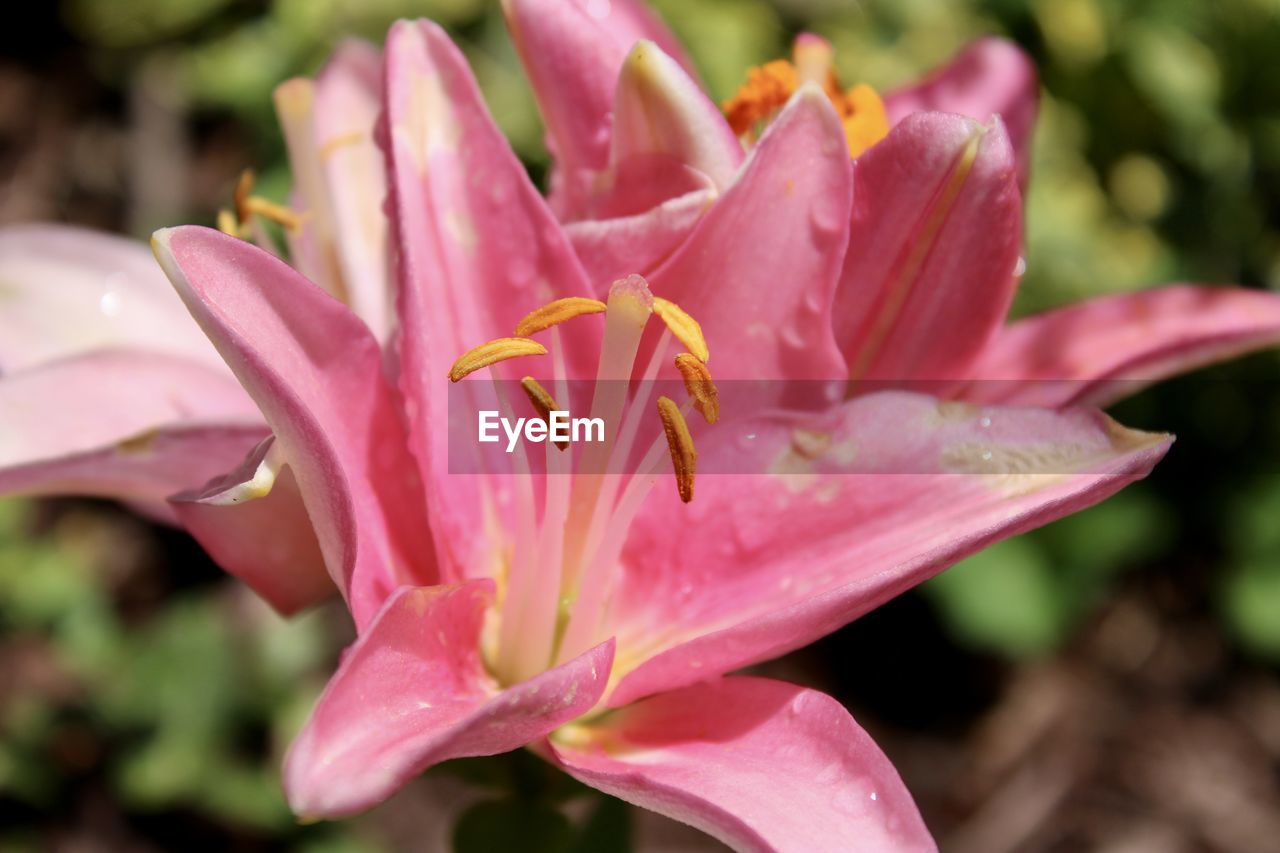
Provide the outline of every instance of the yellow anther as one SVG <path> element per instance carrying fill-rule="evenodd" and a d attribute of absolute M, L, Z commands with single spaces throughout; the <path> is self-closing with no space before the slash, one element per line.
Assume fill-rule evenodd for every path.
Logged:
<path fill-rule="evenodd" d="M 561 409 L 549 392 L 533 377 L 527 376 L 521 380 L 521 386 L 540 417 L 551 428 L 550 414 Z M 558 441 L 554 444 L 562 451 L 568 449 L 568 441 Z"/>
<path fill-rule="evenodd" d="M 598 300 L 582 297 L 569 297 L 556 300 L 531 312 L 520 321 L 515 330 L 515 336 L 527 337 L 578 316 L 605 312 L 608 308 L 605 303 Z"/>
<path fill-rule="evenodd" d="M 254 214 L 276 223 L 291 231 L 295 231 L 301 227 L 305 217 L 290 208 L 252 194 L 256 178 L 252 169 L 245 169 L 239 176 L 234 193 L 234 217 L 231 211 L 219 212 L 218 227 L 226 233 L 241 237 L 247 236 L 249 220 Z"/>
<path fill-rule="evenodd" d="M 676 304 L 658 297 L 653 297 L 653 310 L 685 348 L 704 363 L 709 362 L 709 349 L 700 324 Z"/>
<path fill-rule="evenodd" d="M 224 208 L 218 212 L 217 221 L 217 226 L 219 230 L 228 235 L 239 238 L 243 236 L 241 225 L 232 211 Z"/>
<path fill-rule="evenodd" d="M 693 402 L 694 407 L 704 418 L 708 424 L 715 424 L 719 416 L 718 392 L 706 363 L 689 353 L 680 353 L 675 358 L 675 365 L 682 376 L 686 390 Z"/>
<path fill-rule="evenodd" d="M 248 220 L 251 214 L 248 204 L 249 199 L 256 181 L 256 175 L 252 169 L 244 169 L 239 176 L 236 185 L 233 196 L 236 216 L 239 222 L 243 224 Z"/>
<path fill-rule="evenodd" d="M 876 91 L 866 84 L 860 84 L 849 89 L 842 97 L 846 108 L 840 112 L 851 157 L 855 158 L 887 136 L 890 128 L 885 105 Z"/>
<path fill-rule="evenodd" d="M 821 86 L 841 119 L 851 157 L 857 157 L 888 134 L 889 126 L 883 101 L 875 90 L 863 83 L 844 91 L 833 69 L 834 54 L 829 43 L 819 37 L 805 33 L 796 38 L 793 50 L 793 62 L 777 60 L 749 69 L 747 82 L 722 107 L 730 125 L 737 134 L 753 141 L 759 131 L 805 82 L 815 82 Z"/>
<path fill-rule="evenodd" d="M 795 66 L 785 60 L 775 60 L 760 66 L 754 67 L 748 70 L 747 80 L 738 90 L 733 97 L 722 104 L 722 109 L 732 129 L 740 136 L 751 132 L 758 123 L 766 121 L 783 106 L 800 85 Z"/>
<path fill-rule="evenodd" d="M 684 503 L 692 502 L 697 460 L 697 455 L 687 423 L 678 406 L 667 396 L 659 396 L 657 406 L 669 448 L 680 497 Z"/>
<path fill-rule="evenodd" d="M 457 382 L 471 373 L 496 363 L 517 357 L 546 354 L 547 350 L 542 344 L 526 338 L 513 337 L 498 339 L 481 344 L 459 357 L 452 366 L 448 374 L 450 381 Z"/>

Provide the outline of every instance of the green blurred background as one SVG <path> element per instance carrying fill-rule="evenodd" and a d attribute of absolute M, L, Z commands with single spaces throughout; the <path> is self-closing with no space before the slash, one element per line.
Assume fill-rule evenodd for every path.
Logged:
<path fill-rule="evenodd" d="M 1129 426 L 1176 431 L 1180 441 L 1153 477 L 1099 507 L 987 551 L 821 643 L 760 671 L 826 688 L 850 706 L 899 765 L 944 849 L 988 853 L 1019 850 L 1274 850 L 1280 827 L 1280 361 L 1270 352 L 1150 389 L 1113 412 Z M 279 795 L 278 762 L 349 634 L 342 614 L 328 608 L 286 624 L 214 568 L 188 539 L 99 502 L 0 502 L 0 848 L 75 849 L 548 850 L 701 849 L 698 837 L 590 795 L 525 756 L 438 769 L 381 809 L 348 824 L 297 825 Z M 977 34 L 1007 34 L 1036 57 L 1044 89 L 1027 210 L 1027 270 L 1016 307 L 1020 313 L 1175 279 L 1280 286 L 1280 1 L 963 0 L 659 0 L 655 4 L 689 46 L 714 96 L 729 96 L 750 66 L 784 54 L 795 31 L 812 28 L 835 43 L 842 79 L 890 89 L 939 64 Z M 495 2 L 454 0 L 61 0 L 6 24 L 0 61 L 0 222 L 62 220 L 135 234 L 180 221 L 210 222 L 244 166 L 258 168 L 264 192 L 281 197 L 288 182 L 269 92 L 288 75 L 313 72 L 341 36 L 379 37 L 396 16 L 429 16 L 445 24 L 465 47 L 498 120 L 539 181 L 546 168 L 540 126 Z"/>

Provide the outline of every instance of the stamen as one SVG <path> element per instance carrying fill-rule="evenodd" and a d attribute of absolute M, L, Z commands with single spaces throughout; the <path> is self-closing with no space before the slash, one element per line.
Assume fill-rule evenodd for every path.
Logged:
<path fill-rule="evenodd" d="M 549 430 L 551 426 L 550 412 L 561 411 L 555 400 L 547 390 L 534 378 L 526 375 L 521 381 L 521 385 L 531 403 L 537 411 L 540 418 L 547 423 Z M 569 445 L 567 441 L 552 442 L 562 451 L 567 450 Z"/>
<path fill-rule="evenodd" d="M 578 316 L 606 312 L 607 306 L 603 301 L 582 297 L 569 297 L 556 300 L 531 312 L 522 319 L 515 329 L 515 335 L 519 337 L 527 337 Z"/>
<path fill-rule="evenodd" d="M 826 40 L 810 33 L 801 33 L 793 45 L 793 61 L 777 60 L 749 69 L 747 82 L 722 107 L 730 126 L 749 143 L 756 139 L 763 127 L 804 83 L 813 82 L 821 86 L 840 118 L 844 129 L 850 156 L 856 158 L 887 135 L 889 125 L 883 101 L 875 90 L 863 83 L 844 91 L 833 68 L 834 52 Z"/>
<path fill-rule="evenodd" d="M 303 216 L 286 206 L 278 204 L 260 196 L 250 196 L 245 202 L 245 208 L 251 214 L 255 214 L 263 218 L 276 223 L 291 231 L 296 231 L 302 226 Z"/>
<path fill-rule="evenodd" d="M 709 362 L 709 349 L 700 324 L 676 304 L 658 297 L 653 298 L 653 311 L 665 323 L 672 333 L 689 351 L 704 363 Z"/>
<path fill-rule="evenodd" d="M 719 415 L 718 392 L 706 363 L 689 353 L 680 353 L 675 358 L 675 365 L 683 377 L 686 390 L 693 402 L 694 407 L 704 418 L 709 425 L 717 422 Z"/>
<path fill-rule="evenodd" d="M 217 218 L 217 226 L 220 231 L 232 237 L 243 238 L 244 236 L 243 230 L 234 213 L 229 209 L 223 209 L 219 210 Z"/>
<path fill-rule="evenodd" d="M 240 223 L 245 223 L 249 218 L 251 214 L 248 204 L 249 198 L 256 180 L 256 175 L 252 169 L 244 169 L 239 176 L 233 195 L 236 215 Z"/>
<path fill-rule="evenodd" d="M 785 60 L 776 60 L 749 69 L 747 81 L 740 87 L 733 97 L 722 104 L 722 109 L 733 131 L 740 137 L 752 131 L 756 124 L 767 120 L 784 105 L 798 87 L 799 83 L 795 67 Z"/>
<path fill-rule="evenodd" d="M 528 338 L 501 338 L 479 345 L 461 356 L 456 360 L 448 374 L 450 381 L 457 382 L 479 369 L 513 358 L 525 356 L 546 354 L 547 349 L 541 344 Z"/>
<path fill-rule="evenodd" d="M 255 215 L 276 223 L 290 231 L 298 231 L 306 217 L 286 206 L 278 204 L 260 196 L 253 195 L 252 191 L 256 178 L 252 169 L 245 169 L 240 174 L 233 194 L 234 212 L 230 210 L 219 211 L 217 222 L 219 229 L 229 235 L 247 239 L 252 233 L 251 218 Z"/>
<path fill-rule="evenodd" d="M 680 497 L 684 503 L 692 502 L 697 460 L 697 455 L 687 423 L 678 406 L 668 397 L 660 396 L 657 402 L 657 406 L 669 448 Z"/>

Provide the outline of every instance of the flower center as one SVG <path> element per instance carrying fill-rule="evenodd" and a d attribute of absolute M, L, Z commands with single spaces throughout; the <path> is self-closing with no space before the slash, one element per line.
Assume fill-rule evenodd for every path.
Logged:
<path fill-rule="evenodd" d="M 889 126 L 884 104 L 877 92 L 867 84 L 860 84 L 846 90 L 842 88 L 833 68 L 833 52 L 829 43 L 813 34 L 802 34 L 795 41 L 792 61 L 780 59 L 749 69 L 747 79 L 734 96 L 721 105 L 731 128 L 749 144 L 754 143 L 767 125 L 800 86 L 807 82 L 815 82 L 822 86 L 843 124 L 851 157 L 855 158 L 887 135 Z"/>
<path fill-rule="evenodd" d="M 546 476 L 533 477 L 522 444 L 515 453 L 515 501 L 511 553 L 498 593 L 496 642 L 486 645 L 491 668 L 502 684 L 516 683 L 584 652 L 608 636 L 610 600 L 620 573 L 620 556 L 630 524 L 661 475 L 668 455 L 682 502 L 693 500 L 698 453 L 685 416 L 694 409 L 711 425 L 719 416 L 717 393 L 708 365 L 709 351 L 699 324 L 676 304 L 652 296 L 643 277 L 633 276 L 613 283 L 607 302 L 577 297 L 558 300 L 532 312 L 517 325 L 516 336 L 483 343 L 459 357 L 448 374 L 455 383 L 474 372 L 516 357 L 550 355 L 553 365 L 553 391 L 527 375 L 519 385 L 538 416 L 550 424 L 550 415 L 570 396 L 559 324 L 589 314 L 604 313 L 604 335 L 590 403 L 590 417 L 606 424 L 603 441 L 581 445 L 546 442 Z M 689 397 L 683 404 L 661 395 L 652 403 L 656 378 L 678 343 L 684 348 L 672 359 Z M 644 330 L 655 315 L 665 326 L 634 391 L 631 384 Z M 550 331 L 550 344 L 546 347 L 528 336 Z M 498 397 L 503 408 L 510 406 L 498 382 Z"/>

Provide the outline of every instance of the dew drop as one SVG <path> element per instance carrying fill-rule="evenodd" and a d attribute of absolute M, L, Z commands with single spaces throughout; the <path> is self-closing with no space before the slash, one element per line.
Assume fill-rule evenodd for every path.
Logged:
<path fill-rule="evenodd" d="M 795 324 L 788 324 L 781 329 L 780 334 L 780 340 L 782 344 L 790 348 L 799 350 L 808 348 L 808 336 Z"/>
<path fill-rule="evenodd" d="M 1026 259 L 1020 255 L 1016 263 L 1014 271 L 1014 276 L 1020 278 L 1025 274 L 1027 266 Z"/>
<path fill-rule="evenodd" d="M 122 308 L 122 298 L 119 292 L 112 290 L 108 290 L 101 295 L 98 306 L 99 311 L 104 317 L 113 318 L 119 316 Z"/>
<path fill-rule="evenodd" d="M 990 417 L 985 417 L 985 416 L 980 419 L 979 423 L 980 427 L 985 428 L 989 428 L 992 422 Z"/>
<path fill-rule="evenodd" d="M 843 221 L 838 212 L 825 205 L 818 205 L 811 210 L 810 222 L 816 241 L 821 243 L 839 234 Z"/>

